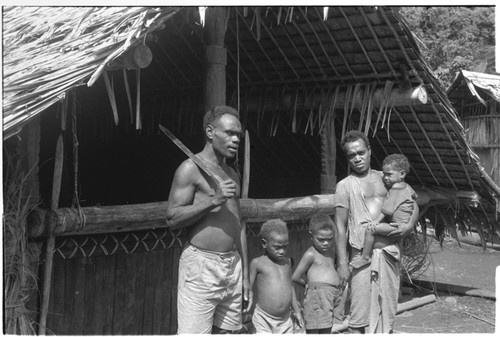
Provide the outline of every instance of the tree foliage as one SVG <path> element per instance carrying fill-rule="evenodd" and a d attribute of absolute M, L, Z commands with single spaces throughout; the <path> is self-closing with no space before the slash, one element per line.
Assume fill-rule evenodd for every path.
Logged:
<path fill-rule="evenodd" d="M 421 43 L 421 51 L 433 71 L 445 88 L 449 87 L 455 76 L 456 72 L 462 69 L 483 72 L 495 73 L 494 57 L 495 33 L 495 15 L 493 6 L 487 7 L 402 7 L 400 12 L 407 21 L 411 30 Z"/>

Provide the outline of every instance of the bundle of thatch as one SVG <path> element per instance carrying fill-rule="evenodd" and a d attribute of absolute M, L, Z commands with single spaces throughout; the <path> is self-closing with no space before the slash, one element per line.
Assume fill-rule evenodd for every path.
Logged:
<path fill-rule="evenodd" d="M 108 63 L 121 55 L 128 49 L 144 41 L 149 33 L 162 27 L 164 21 L 179 10 L 175 7 L 164 8 L 130 7 L 5 7 L 3 13 L 3 22 L 4 116 L 4 140 L 19 131 L 25 123 L 57 101 L 64 98 L 65 94 L 70 88 L 85 84 L 92 85 L 102 72 Z"/>
<path fill-rule="evenodd" d="M 29 193 L 27 174 L 21 170 L 19 162 L 11 158 L 7 158 L 4 168 L 4 243 L 4 306 L 5 310 L 4 314 L 5 332 L 9 334 L 35 334 L 35 329 L 28 309 L 26 305 L 36 288 L 36 271 L 39 253 L 39 248 L 33 243 L 28 242 L 28 237 L 26 227 L 28 213 L 34 209 L 36 205 Z"/>

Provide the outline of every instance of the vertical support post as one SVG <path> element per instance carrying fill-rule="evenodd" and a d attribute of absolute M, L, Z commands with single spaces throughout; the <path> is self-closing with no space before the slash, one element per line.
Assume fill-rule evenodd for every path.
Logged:
<path fill-rule="evenodd" d="M 39 203 L 40 199 L 39 166 L 39 160 L 41 132 L 41 116 L 36 116 L 25 125 L 20 134 L 21 140 L 18 144 L 15 150 L 21 160 L 22 170 L 29 175 L 27 177 L 30 199 L 35 203 Z M 37 307 L 39 304 L 39 295 L 37 291 L 33 291 L 30 295 L 26 305 L 32 307 Z M 30 262 L 30 267 L 33 272 L 38 275 L 39 262 L 40 256 L 37 256 L 37 258 Z M 29 319 L 34 322 L 37 320 L 38 314 L 33 311 L 28 314 Z M 39 242 L 28 241 L 27 245 L 31 247 L 36 247 L 38 251 Z"/>
<path fill-rule="evenodd" d="M 242 183 L 242 187 L 241 198 L 248 198 L 249 183 L 250 177 L 250 139 L 248 130 L 245 130 L 245 133 L 244 162 L 243 176 Z"/>
<path fill-rule="evenodd" d="M 218 105 L 222 105 L 226 104 L 226 75 L 227 51 L 224 45 L 225 35 L 227 28 L 228 11 L 227 7 L 216 6 L 207 8 L 206 13 L 206 21 L 207 45 L 205 49 L 205 65 L 204 102 L 204 111 L 207 111 Z"/>
<path fill-rule="evenodd" d="M 335 194 L 336 178 L 335 172 L 336 166 L 336 138 L 333 114 L 329 112 L 330 115 L 328 116 L 322 131 L 321 136 L 322 143 L 321 148 L 321 156 L 322 170 L 320 180 L 320 194 Z"/>
<path fill-rule="evenodd" d="M 336 140 L 334 110 L 327 111 L 329 115 L 321 132 L 321 161 L 322 167 L 320 181 L 320 194 L 334 194 L 336 189 L 336 182 L 337 182 L 335 173 L 336 167 L 336 158 L 337 154 L 336 149 Z M 348 297 L 349 289 L 347 285 L 343 290 L 339 307 L 342 312 L 342 321 L 349 310 L 350 302 L 349 304 Z M 337 230 L 334 225 L 335 234 Z"/>
<path fill-rule="evenodd" d="M 37 203 L 39 200 L 39 191 L 38 168 L 40 145 L 40 118 L 38 115 L 24 127 L 21 136 L 22 141 L 21 144 L 21 149 L 19 152 L 23 157 L 23 166 L 27 172 L 31 172 L 28 177 L 30 189 L 30 195 Z"/>
<path fill-rule="evenodd" d="M 48 312 L 49 304 L 51 281 L 52 275 L 53 255 L 55 247 L 55 237 L 53 225 L 51 225 L 48 229 L 46 246 L 43 283 L 42 296 L 42 301 L 38 333 L 40 335 L 45 335 L 46 329 L 46 321 Z M 59 204 L 59 200 L 62 177 L 63 162 L 64 156 L 63 137 L 60 135 L 57 142 L 56 149 L 55 161 L 52 192 L 51 209 L 57 209 Z"/>

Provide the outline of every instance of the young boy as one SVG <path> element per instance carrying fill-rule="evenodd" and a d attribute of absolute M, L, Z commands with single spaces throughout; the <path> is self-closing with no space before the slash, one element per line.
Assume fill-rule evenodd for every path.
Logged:
<path fill-rule="evenodd" d="M 291 259 L 286 254 L 288 243 L 288 231 L 286 223 L 279 219 L 273 219 L 263 223 L 260 233 L 263 247 L 265 251 L 263 255 L 252 260 L 249 267 L 250 289 L 255 286 L 255 307 L 252 320 L 256 333 L 284 334 L 293 332 L 293 323 L 291 318 L 290 309 L 292 308 L 295 316 L 300 326 L 303 326 L 302 316 L 296 298 L 296 296 L 291 277 Z M 249 307 L 253 304 L 249 303 Z"/>
<path fill-rule="evenodd" d="M 405 177 L 410 171 L 410 165 L 407 157 L 401 154 L 391 154 L 384 159 L 383 164 L 383 182 L 388 191 L 382 207 L 382 212 L 378 219 L 368 225 L 365 231 L 365 236 L 362 254 L 360 258 L 352 261 L 351 266 L 355 269 L 360 268 L 371 262 L 370 256 L 375 243 L 379 249 L 380 244 L 376 244 L 376 235 L 385 236 L 391 232 L 401 224 L 409 222 L 414 208 L 414 201 L 417 197 L 415 192 L 405 181 Z M 385 218 L 389 223 L 380 223 Z"/>
<path fill-rule="evenodd" d="M 311 236 L 313 245 L 303 255 L 292 277 L 293 281 L 300 285 L 305 287 L 306 291 L 304 301 L 304 316 L 306 331 L 309 334 L 330 334 L 336 316 L 341 322 L 343 314 L 337 312 L 341 301 L 342 289 L 339 277 L 335 268 L 335 255 L 333 247 L 335 233 L 333 220 L 327 215 L 317 214 L 311 218 L 309 226 L 309 233 Z"/>

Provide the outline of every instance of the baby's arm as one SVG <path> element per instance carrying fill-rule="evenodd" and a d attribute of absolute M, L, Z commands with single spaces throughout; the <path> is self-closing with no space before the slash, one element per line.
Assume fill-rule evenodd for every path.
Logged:
<path fill-rule="evenodd" d="M 416 201 L 412 200 L 414 201 L 411 201 L 412 207 L 412 213 L 409 222 L 400 224 L 396 227 L 393 227 L 393 231 L 387 236 L 393 239 L 397 239 L 409 234 L 414 228 L 418 221 L 419 217 L 419 207 Z"/>
<path fill-rule="evenodd" d="M 373 223 L 377 224 L 382 222 L 383 219 L 384 221 L 385 216 L 386 215 L 381 212 L 377 218 L 375 219 L 373 219 Z"/>
<path fill-rule="evenodd" d="M 296 283 L 304 287 L 305 287 L 307 283 L 307 279 L 303 276 L 309 269 L 313 261 L 313 255 L 310 251 L 309 248 L 303 255 L 292 276 L 292 280 Z"/>
<path fill-rule="evenodd" d="M 371 227 L 371 233 L 374 235 L 386 236 L 390 233 L 394 231 L 395 228 L 396 227 L 388 223 L 380 223 L 375 226 Z"/>

